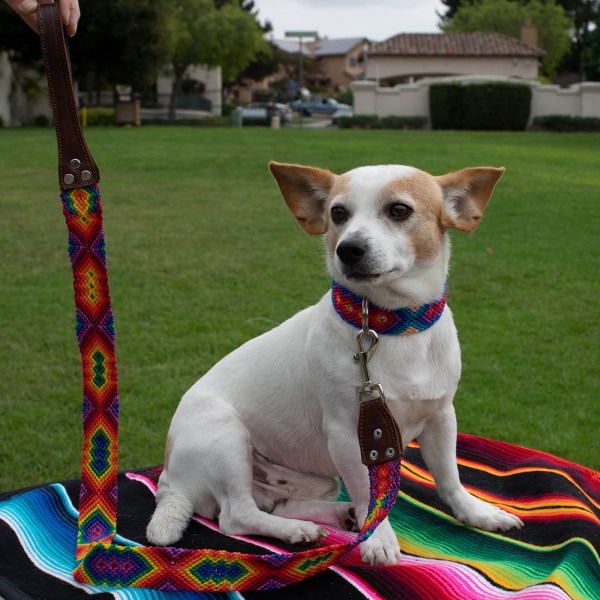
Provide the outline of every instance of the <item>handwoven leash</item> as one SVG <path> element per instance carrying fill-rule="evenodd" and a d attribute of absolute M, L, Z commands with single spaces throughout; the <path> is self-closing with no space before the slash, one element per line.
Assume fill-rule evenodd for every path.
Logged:
<path fill-rule="evenodd" d="M 76 329 L 81 356 L 83 385 L 83 431 L 82 474 L 79 508 L 79 524 L 74 577 L 78 582 L 116 587 L 142 587 L 162 590 L 231 591 L 276 589 L 309 577 L 331 566 L 368 538 L 393 507 L 399 491 L 402 444 L 396 425 L 384 402 L 368 375 L 367 363 L 375 347 L 365 349 L 359 344 L 358 358 L 366 378 L 358 394 L 372 396 L 360 403 L 359 439 L 363 461 L 368 467 L 371 494 L 368 515 L 358 535 L 348 543 L 339 543 L 297 552 L 261 555 L 236 553 L 215 550 L 125 545 L 113 543 L 117 525 L 117 477 L 119 405 L 113 319 L 108 284 L 98 170 L 86 145 L 78 120 L 72 85 L 69 58 L 57 5 L 54 0 L 39 0 L 38 14 L 41 39 L 57 135 L 62 208 L 68 230 L 68 247 L 72 264 L 76 312 Z M 359 332 L 359 342 L 370 335 L 368 328 Z"/>

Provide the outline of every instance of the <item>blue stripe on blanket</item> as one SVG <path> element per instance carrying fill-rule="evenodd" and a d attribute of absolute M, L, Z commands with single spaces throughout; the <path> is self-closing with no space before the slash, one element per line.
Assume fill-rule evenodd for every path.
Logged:
<path fill-rule="evenodd" d="M 78 511 L 73 505 L 63 485 L 53 484 L 49 486 L 31 490 L 0 503 L 0 517 L 15 533 L 23 549 L 37 569 L 56 579 L 61 580 L 90 594 L 110 592 L 117 600 L 167 600 L 171 598 L 179 600 L 239 600 L 243 597 L 237 593 L 216 594 L 195 592 L 160 592 L 142 589 L 117 589 L 80 584 L 73 579 L 72 572 L 74 565 L 76 543 Z M 135 545 L 137 544 L 117 534 L 115 541 L 120 544 Z"/>

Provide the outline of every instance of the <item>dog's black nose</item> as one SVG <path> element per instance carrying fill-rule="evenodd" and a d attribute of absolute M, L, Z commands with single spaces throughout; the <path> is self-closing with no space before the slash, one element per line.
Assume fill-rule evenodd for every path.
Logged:
<path fill-rule="evenodd" d="M 342 262 L 343 263 L 350 266 L 355 265 L 362 259 L 366 252 L 368 246 L 363 241 L 357 240 L 348 240 L 343 242 L 342 242 L 337 246 L 336 253 Z"/>

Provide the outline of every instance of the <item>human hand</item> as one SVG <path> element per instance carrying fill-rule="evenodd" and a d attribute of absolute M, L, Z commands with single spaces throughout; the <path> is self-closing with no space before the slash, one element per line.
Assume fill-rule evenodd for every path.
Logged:
<path fill-rule="evenodd" d="M 66 28 L 67 35 L 71 36 L 75 35 L 80 14 L 79 4 L 78 0 L 58 0 L 59 8 L 62 21 Z M 37 17 L 37 12 L 38 4 L 37 0 L 5 0 L 10 7 L 15 10 L 28 25 L 35 31 L 39 33 Z"/>

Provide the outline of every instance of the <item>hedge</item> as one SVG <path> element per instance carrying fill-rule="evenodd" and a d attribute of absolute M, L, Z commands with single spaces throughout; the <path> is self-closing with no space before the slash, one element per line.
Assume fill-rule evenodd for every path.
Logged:
<path fill-rule="evenodd" d="M 451 83 L 431 84 L 429 92 L 431 123 L 433 129 L 484 130 L 525 130 L 529 121 L 531 102 L 531 89 L 529 85 L 506 82 L 472 83 L 471 84 Z"/>
<path fill-rule="evenodd" d="M 335 122 L 339 128 L 346 129 L 352 128 L 367 129 L 400 129 L 404 130 L 411 129 L 424 129 L 427 125 L 428 120 L 424 117 L 408 117 L 394 116 L 380 117 L 373 115 L 358 115 L 350 117 L 338 117 Z"/>
<path fill-rule="evenodd" d="M 106 126 L 115 125 L 115 109 L 108 107 L 93 107 L 87 109 L 87 126 Z"/>
<path fill-rule="evenodd" d="M 534 117 L 533 124 L 534 129 L 541 129 L 558 132 L 600 132 L 600 118 L 590 117 L 580 117 L 564 115 L 547 115 L 547 116 Z"/>

